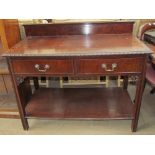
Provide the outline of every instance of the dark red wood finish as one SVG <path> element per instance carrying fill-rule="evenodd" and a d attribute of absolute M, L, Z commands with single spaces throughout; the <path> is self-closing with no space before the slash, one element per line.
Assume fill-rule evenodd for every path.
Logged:
<path fill-rule="evenodd" d="M 14 73 L 11 61 L 9 57 L 7 57 L 7 59 L 9 70 L 11 74 L 11 77 L 13 82 L 13 86 L 14 88 L 17 101 L 17 103 L 18 107 L 21 120 L 23 127 L 24 130 L 28 130 L 29 126 L 27 119 L 25 117 L 25 107 L 27 103 L 25 102 L 28 101 L 26 98 L 23 97 L 27 97 L 23 94 L 22 87 L 24 90 L 26 89 L 26 85 L 24 84 L 27 83 L 28 87 L 29 88 L 30 88 L 30 84 L 28 80 L 26 81 L 28 82 L 25 82 L 24 80 L 24 83 L 20 85 L 19 85 L 17 81 L 17 77 L 13 75 L 15 74 Z M 28 94 L 32 92 L 30 90 L 30 92 Z M 25 88 L 23 88 L 24 87 L 25 85 Z"/>
<path fill-rule="evenodd" d="M 146 70 L 146 63 L 147 57 L 145 57 L 144 61 L 142 67 L 143 65 L 143 69 L 140 76 L 139 77 L 137 83 L 136 93 L 135 96 L 134 111 L 134 119 L 132 121 L 132 125 L 131 127 L 133 132 L 136 132 L 137 129 L 139 116 L 141 104 L 143 92 L 145 78 Z"/>
<path fill-rule="evenodd" d="M 46 118 L 48 117 L 56 119 L 92 119 L 96 120 L 109 119 L 132 119 L 133 117 L 133 105 L 128 93 L 121 88 L 91 88 L 93 89 L 87 88 L 74 88 L 54 89 L 42 88 L 38 90 L 37 90 L 32 97 L 28 103 L 26 109 L 26 116 L 29 117 L 42 117 Z"/>
<path fill-rule="evenodd" d="M 32 58 L 22 59 L 24 58 L 13 60 L 12 63 L 14 69 L 14 73 L 17 75 L 26 75 L 33 76 L 37 75 L 64 76 L 74 76 L 95 75 L 110 75 L 129 74 L 137 73 L 135 74 L 141 73 L 142 69 L 142 65 L 144 60 L 144 56 L 138 57 L 138 56 L 134 58 L 129 55 L 125 56 L 127 57 L 114 56 L 116 57 L 114 58 L 110 56 L 106 58 L 90 57 L 90 56 L 86 58 L 71 57 L 68 59 L 67 57 L 65 58 L 46 59 L 46 57 L 38 58 L 39 59 Z M 113 63 L 117 63 L 117 67 L 113 70 L 115 71 L 106 71 L 106 69 L 102 68 L 102 64 L 106 64 L 107 65 L 107 69 L 111 69 Z M 45 71 L 46 72 L 41 72 L 35 68 L 36 63 L 37 64 L 41 67 L 39 68 L 43 70 L 45 65 L 49 65 L 50 68 Z"/>
<path fill-rule="evenodd" d="M 43 59 L 44 58 L 40 59 L 27 59 L 29 60 L 24 59 L 18 60 L 14 60 L 12 63 L 14 69 L 14 73 L 17 74 L 27 74 L 27 75 L 31 74 L 35 75 L 36 74 L 44 74 L 62 75 L 69 75 L 74 73 L 73 64 L 73 60 L 71 59 L 55 59 L 51 61 L 52 60 Z M 37 68 L 36 70 L 35 66 L 37 64 L 39 65 L 41 70 L 44 70 L 45 65 L 49 65 L 49 69 L 46 69 L 48 70 L 44 72 L 40 72 Z"/>
<path fill-rule="evenodd" d="M 18 106 L 23 126 L 26 131 L 29 127 L 27 117 L 35 117 L 66 118 L 105 119 L 109 118 L 114 119 L 132 119 L 132 131 L 136 131 L 138 123 L 139 113 L 141 104 L 143 85 L 145 77 L 146 61 L 147 54 L 126 54 L 114 55 L 116 54 L 97 56 L 92 55 L 86 56 L 63 56 L 63 53 L 70 52 L 70 54 L 80 51 L 87 53 L 95 52 L 93 48 L 105 50 L 108 46 L 114 53 L 118 49 L 121 51 L 135 48 L 144 50 L 143 46 L 139 44 L 139 42 L 126 34 L 125 38 L 121 35 L 113 36 L 115 35 L 93 35 L 96 34 L 113 34 L 132 33 L 133 23 L 80 23 L 78 24 L 70 24 L 26 25 L 25 28 L 27 36 L 45 36 L 38 39 L 35 37 L 30 40 L 29 39 L 19 43 L 12 49 L 12 55 L 7 56 L 10 69 L 18 102 Z M 35 76 L 61 76 L 65 75 L 70 76 L 78 76 L 105 75 L 109 75 L 109 72 L 101 69 L 100 66 L 102 63 L 106 63 L 109 69 L 114 62 L 116 62 L 118 66 L 110 75 L 125 75 L 124 89 L 111 89 L 106 91 L 99 89 L 89 89 L 49 90 L 47 89 L 43 91 L 38 87 L 38 83 L 36 81 L 36 92 L 31 95 L 29 79 L 23 80 L 23 77 Z M 134 104 L 133 105 L 127 93 L 126 87 L 127 85 L 127 75 L 137 75 L 138 79 L 136 95 Z M 36 63 L 43 65 L 46 63 L 56 66 L 56 71 L 51 70 L 47 70 L 48 74 L 44 73 L 39 73 L 33 68 Z M 53 50 L 54 46 L 56 52 L 60 52 L 60 56 L 44 56 L 41 54 L 51 49 Z M 35 52 L 37 51 L 36 56 L 29 56 L 26 54 Z M 59 37 L 52 37 L 56 39 L 49 39 L 48 36 L 55 36 L 60 35 Z M 68 39 L 63 35 L 76 35 L 74 36 L 69 36 Z M 87 34 L 92 34 L 90 39 Z M 13 54 L 14 53 L 18 54 L 15 57 Z M 80 34 L 82 36 L 75 36 Z"/>
<path fill-rule="evenodd" d="M 93 75 L 103 74 L 110 75 L 110 74 L 114 75 L 114 74 L 118 75 L 124 73 L 141 73 L 142 69 L 143 57 L 127 58 L 129 57 L 119 58 L 116 57 L 114 58 L 113 59 L 109 57 L 110 58 L 104 59 L 106 58 L 94 59 L 90 58 L 88 59 L 79 59 L 76 64 L 77 66 L 77 74 L 81 75 L 82 74 L 95 74 Z M 117 65 L 114 71 L 106 71 L 106 69 L 102 68 L 102 65 L 105 64 L 107 65 L 107 70 L 112 70 L 112 64 L 114 64 L 115 63 Z"/>
<path fill-rule="evenodd" d="M 113 34 L 109 35 L 105 34 L 101 34 L 99 35 L 72 35 L 64 36 L 42 37 L 29 37 L 23 40 L 17 44 L 11 49 L 6 53 L 6 55 L 11 54 L 9 55 L 26 57 L 35 56 L 35 58 L 40 57 L 46 56 L 50 56 L 54 57 L 55 56 L 64 57 L 64 55 L 70 56 L 77 55 L 83 56 L 84 55 L 91 55 L 89 56 L 98 55 L 102 55 L 103 50 L 106 56 L 107 55 L 119 55 L 130 54 L 131 56 L 138 52 L 141 54 L 141 51 L 148 50 L 140 41 L 131 34 Z"/>
<path fill-rule="evenodd" d="M 101 23 L 97 22 L 99 23 L 71 23 L 53 24 L 30 24 L 24 25 L 26 36 L 47 36 L 66 35 L 82 35 L 93 34 L 91 35 L 98 34 L 117 34 L 132 33 L 133 29 L 133 26 L 134 22 L 109 22 Z"/>

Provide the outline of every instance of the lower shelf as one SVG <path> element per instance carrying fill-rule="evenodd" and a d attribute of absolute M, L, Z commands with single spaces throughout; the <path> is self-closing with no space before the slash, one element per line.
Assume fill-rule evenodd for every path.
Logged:
<path fill-rule="evenodd" d="M 26 116 L 29 117 L 54 118 L 53 119 L 92 119 L 96 120 L 105 119 L 133 119 L 133 104 L 129 96 L 127 91 L 120 88 L 66 88 L 60 89 L 58 88 L 54 89 L 46 88 L 40 88 L 33 94 L 31 98 L 26 107 Z"/>

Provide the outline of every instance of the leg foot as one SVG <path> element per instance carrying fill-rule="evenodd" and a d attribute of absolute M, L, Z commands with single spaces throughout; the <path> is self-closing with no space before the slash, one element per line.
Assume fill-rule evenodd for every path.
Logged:
<path fill-rule="evenodd" d="M 136 132 L 137 131 L 137 127 L 138 121 L 134 120 L 132 120 L 132 123 L 131 128 L 132 132 Z"/>
<path fill-rule="evenodd" d="M 29 128 L 29 125 L 27 119 L 26 118 L 22 120 L 23 129 L 26 130 L 30 129 Z"/>

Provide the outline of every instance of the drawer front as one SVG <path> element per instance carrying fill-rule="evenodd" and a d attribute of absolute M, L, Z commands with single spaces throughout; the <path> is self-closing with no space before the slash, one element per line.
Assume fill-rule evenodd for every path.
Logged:
<path fill-rule="evenodd" d="M 105 59 L 100 58 L 98 59 L 81 59 L 77 60 L 77 73 L 81 75 L 82 74 L 110 74 L 127 73 L 137 73 L 142 71 L 143 59 L 144 58 L 119 58 Z"/>
<path fill-rule="evenodd" d="M 32 59 L 30 60 L 13 60 L 12 64 L 13 68 L 15 74 L 52 74 L 61 75 L 72 74 L 74 73 L 73 66 L 73 61 L 71 60 L 65 60 L 57 59 L 59 60 L 53 59 L 55 60 L 50 59 L 48 60 L 42 59 L 36 60 L 38 59 L 32 60 Z"/>

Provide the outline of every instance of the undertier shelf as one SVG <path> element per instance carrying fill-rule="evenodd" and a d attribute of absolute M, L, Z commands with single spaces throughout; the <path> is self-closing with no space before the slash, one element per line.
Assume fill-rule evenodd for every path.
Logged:
<path fill-rule="evenodd" d="M 112 119 L 133 119 L 133 104 L 127 91 L 122 89 L 123 88 L 91 88 L 62 88 L 64 89 L 56 88 L 41 88 L 37 90 L 36 90 L 32 96 L 26 107 L 26 117 L 52 118 L 55 119 L 89 119 L 93 120 Z"/>

